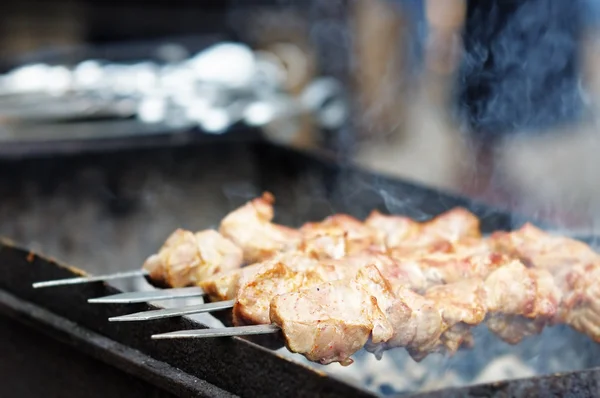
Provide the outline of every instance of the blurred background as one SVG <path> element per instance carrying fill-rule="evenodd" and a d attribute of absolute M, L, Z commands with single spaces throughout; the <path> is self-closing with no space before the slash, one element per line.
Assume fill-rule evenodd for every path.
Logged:
<path fill-rule="evenodd" d="M 0 21 L 0 59 L 5 73 L 27 64 L 66 65 L 71 69 L 30 68 L 17 76 L 3 78 L 0 94 L 0 145 L 9 153 L 9 143 L 52 141 L 77 138 L 135 136 L 187 130 L 198 127 L 206 133 L 228 134 L 240 119 L 258 127 L 267 138 L 297 147 L 326 149 L 376 171 L 418 181 L 547 218 L 580 230 L 591 230 L 600 216 L 600 189 L 596 183 L 598 141 L 595 105 L 600 83 L 596 66 L 599 59 L 597 27 L 598 2 L 593 0 L 561 1 L 370 0 L 172 1 L 28 0 L 2 6 Z M 245 45 L 239 48 L 219 49 L 195 64 L 213 71 L 205 79 L 227 80 L 233 75 L 245 89 L 210 86 L 195 98 L 172 98 L 171 93 L 193 85 L 177 67 L 212 45 L 225 42 Z M 206 117 L 206 104 L 195 100 L 211 95 L 214 107 L 222 107 Z M 259 54 L 261 63 L 255 72 L 246 52 Z M 242 106 L 235 102 L 245 95 L 261 97 Z M 159 88 L 156 82 L 161 73 L 172 80 Z M 179 109 L 170 109 L 168 102 L 178 102 Z M 229 105 L 228 115 L 217 112 Z M 250 110 L 239 110 L 252 102 Z"/>
<path fill-rule="evenodd" d="M 95 86 L 99 64 L 80 64 L 86 60 L 132 64 L 138 67 L 125 72 L 116 65 L 104 67 L 106 85 L 138 79 L 141 86 L 157 79 L 157 64 L 183 62 L 214 43 L 230 42 L 241 43 L 262 56 L 261 70 L 262 82 L 262 102 L 252 108 L 250 117 L 268 138 L 299 147 L 327 148 L 371 169 L 469 195 L 559 221 L 572 228 L 591 229 L 600 215 L 600 193 L 594 172 L 598 171 L 595 107 L 599 86 L 598 75 L 597 0 L 580 0 L 568 3 L 548 0 L 500 1 L 373 0 L 173 1 L 28 0 L 2 6 L 0 21 L 0 57 L 5 72 L 26 64 L 79 65 L 80 79 L 92 95 L 72 94 L 67 70 L 30 70 L 3 80 L 0 109 L 4 127 L 0 133 L 1 142 L 49 140 L 68 137 L 114 136 L 186 130 L 201 123 L 192 116 L 202 105 L 186 103 L 184 111 L 165 111 L 165 89 L 128 87 L 110 95 Z M 251 73 L 247 54 L 238 48 L 199 62 L 218 66 L 229 62 L 237 65 L 207 78 L 222 79 Z M 214 113 L 203 129 L 228 133 L 227 127 L 244 117 Z M 236 99 L 223 99 L 213 86 L 209 90 L 219 105 L 235 103 Z M 343 91 L 350 113 L 330 102 L 341 99 Z M 11 91 L 40 91 L 34 96 L 10 95 Z M 180 76 L 178 85 L 192 85 Z M 303 100 L 299 106 L 287 97 Z M 315 82 L 324 75 L 333 79 Z"/>

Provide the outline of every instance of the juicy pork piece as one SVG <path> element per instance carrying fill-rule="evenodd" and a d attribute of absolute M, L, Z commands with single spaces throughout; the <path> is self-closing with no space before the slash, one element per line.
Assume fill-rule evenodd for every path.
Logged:
<path fill-rule="evenodd" d="M 233 310 L 233 321 L 235 325 L 260 324 L 266 324 L 270 322 L 269 318 L 270 300 L 276 295 L 294 291 L 305 287 L 324 282 L 324 275 L 318 271 L 319 262 L 300 252 L 292 252 L 279 255 L 258 265 L 255 272 L 250 275 L 245 275 L 240 278 L 236 294 L 236 300 Z"/>
<path fill-rule="evenodd" d="M 310 360 L 326 363 L 338 361 L 347 364 L 351 361 L 349 357 L 360 348 L 360 343 L 365 344 L 365 348 L 380 357 L 384 351 L 396 347 L 405 347 L 415 360 L 420 360 L 434 352 L 455 353 L 461 346 L 473 344 L 471 329 L 488 318 L 488 326 L 502 338 L 511 343 L 515 343 L 535 331 L 538 325 L 544 325 L 555 316 L 560 294 L 551 282 L 551 276 L 546 270 L 530 270 L 516 260 L 494 271 L 484 280 L 477 278 L 431 288 L 424 295 L 420 295 L 404 286 L 393 286 L 374 265 L 369 265 L 361 268 L 350 283 L 346 280 L 318 284 L 310 288 L 275 296 L 270 303 L 270 320 L 281 327 L 289 350 L 305 355 Z M 360 305 L 352 299 L 359 297 L 364 301 L 363 307 L 368 309 L 367 313 L 358 311 Z M 508 320 L 518 320 L 518 326 L 514 328 L 501 327 Z M 389 323 L 383 322 L 372 307 L 373 302 Z M 376 314 L 375 321 L 368 314 Z M 387 328 L 390 324 L 392 328 L 391 334 Z M 347 297 L 346 302 L 340 298 Z"/>
<path fill-rule="evenodd" d="M 499 252 L 503 252 L 518 258 L 528 266 L 546 269 L 554 274 L 570 267 L 598 261 L 598 254 L 585 243 L 561 236 L 554 236 L 529 223 L 525 223 L 520 229 L 510 232 L 499 231 L 492 234 L 488 241 L 489 245 Z"/>
<path fill-rule="evenodd" d="M 305 223 L 300 229 L 302 236 L 301 250 L 319 259 L 337 259 L 366 250 L 374 246 L 376 242 L 376 232 L 371 228 L 357 219 L 348 215 L 342 214 L 338 214 L 326 218 L 322 221 L 318 222 Z"/>
<path fill-rule="evenodd" d="M 539 334 L 542 330 L 556 315 L 561 301 L 561 293 L 554 283 L 552 276 L 548 271 L 536 269 L 528 269 L 520 261 L 516 260 L 492 273 L 485 281 L 485 285 L 487 293 L 487 304 L 490 315 L 487 321 L 488 328 L 502 339 L 511 344 L 516 344 L 529 335 Z"/>
<path fill-rule="evenodd" d="M 474 344 L 470 329 L 484 321 L 488 309 L 486 305 L 486 292 L 481 279 L 474 278 L 446 285 L 435 286 L 426 292 L 425 297 L 433 302 L 443 320 L 442 331 L 437 348 L 441 350 L 445 350 L 450 353 L 454 353 L 464 345 L 470 347 Z M 436 347 L 413 350 L 412 357 L 419 359 L 427 355 L 429 351 L 435 351 Z"/>
<path fill-rule="evenodd" d="M 489 251 L 476 252 L 465 247 L 465 245 L 453 247 L 452 252 L 446 253 L 432 253 L 413 260 L 409 259 L 395 258 L 400 265 L 409 262 L 416 262 L 421 269 L 427 282 L 427 287 L 458 282 L 466 279 L 475 278 L 485 278 L 493 271 L 504 266 L 513 260 L 510 256 L 503 255 Z"/>
<path fill-rule="evenodd" d="M 375 235 L 378 243 L 382 245 L 389 251 L 394 251 L 397 256 L 419 252 L 428 253 L 448 251 L 452 249 L 452 245 L 463 240 L 479 240 L 481 236 L 479 219 L 474 215 L 463 208 L 455 208 L 420 224 L 406 217 L 391 215 L 384 215 L 376 211 L 372 212 L 369 217 L 365 220 L 365 224 L 376 231 Z"/>
<path fill-rule="evenodd" d="M 392 275 L 392 280 L 399 280 L 398 275 L 404 275 L 395 262 L 387 257 L 377 253 L 368 255 L 364 253 L 349 256 L 341 260 L 317 260 L 303 252 L 288 252 L 277 256 L 253 267 L 258 267 L 237 281 L 235 297 L 236 301 L 233 311 L 235 325 L 256 324 L 264 324 L 269 323 L 269 307 L 271 299 L 278 295 L 303 289 L 326 282 L 341 280 L 351 280 L 359 273 L 369 269 L 376 270 L 378 274 Z M 407 280 L 401 282 L 406 284 L 411 281 Z"/>
<path fill-rule="evenodd" d="M 452 242 L 456 242 L 466 238 L 481 238 L 480 223 L 479 219 L 473 214 L 464 208 L 456 207 L 437 216 L 423 224 L 422 231 L 426 236 L 430 236 Z"/>
<path fill-rule="evenodd" d="M 352 270 L 352 272 L 356 272 L 367 265 L 374 265 L 389 282 L 391 284 L 395 286 L 405 286 L 416 291 L 423 291 L 430 283 L 423 271 L 419 259 L 398 261 L 383 253 L 373 250 L 367 250 L 355 254 L 344 257 L 342 260 L 338 260 L 332 263 L 343 264 L 340 268 L 343 270 Z"/>
<path fill-rule="evenodd" d="M 181 229 L 177 229 L 168 238 L 157 254 L 150 256 L 143 265 L 143 269 L 149 271 L 151 279 L 168 285 L 172 287 L 182 287 L 196 285 L 201 281 L 219 273 L 240 268 L 243 262 L 242 250 L 232 242 L 213 230 L 207 230 L 195 233 Z"/>
<path fill-rule="evenodd" d="M 241 279 L 250 278 L 258 272 L 262 263 L 256 263 L 245 267 L 217 274 L 200 282 L 199 285 L 208 296 L 211 301 L 222 301 L 235 299 L 237 292 L 239 288 Z"/>
<path fill-rule="evenodd" d="M 528 265 L 537 269 L 550 271 L 553 276 L 555 285 L 559 288 L 562 295 L 559 311 L 553 322 L 567 324 L 576 330 L 589 336 L 596 342 L 600 342 L 600 286 L 597 282 L 600 277 L 600 256 L 586 244 L 566 237 L 554 236 L 530 224 L 526 224 L 518 230 L 511 232 L 497 232 L 490 237 L 489 241 L 496 249 L 509 253 L 519 258 Z"/>
<path fill-rule="evenodd" d="M 368 291 L 373 282 L 360 271 L 357 276 L 349 281 L 343 280 L 328 282 L 305 289 L 273 297 L 270 308 L 270 319 L 283 330 L 287 347 L 293 352 L 300 353 L 310 360 L 324 364 L 338 362 L 346 367 L 354 361 L 349 357 L 364 346 L 370 338 L 376 344 L 390 339 L 393 332 L 392 326 L 383 312 L 379 308 L 377 299 Z"/>
<path fill-rule="evenodd" d="M 369 215 L 365 221 L 365 225 L 373 229 L 375 232 L 376 241 L 380 244 L 387 248 L 399 247 L 419 233 L 421 229 L 421 224 L 407 217 L 394 215 L 385 215 L 376 210 Z"/>
<path fill-rule="evenodd" d="M 563 291 L 563 300 L 560 308 L 560 312 L 555 322 L 560 323 L 566 323 L 576 330 L 586 334 L 596 342 L 600 343 L 600 283 L 600 261 L 597 259 L 595 263 L 583 263 L 572 267 L 567 271 L 564 270 L 559 276 L 555 276 L 555 279 Z"/>
<path fill-rule="evenodd" d="M 245 262 L 250 264 L 262 261 L 278 253 L 295 249 L 300 239 L 300 234 L 297 230 L 273 223 L 274 211 L 273 205 L 275 200 L 271 193 L 265 193 L 260 197 L 255 199 L 227 215 L 221 222 L 219 232 L 243 249 Z"/>

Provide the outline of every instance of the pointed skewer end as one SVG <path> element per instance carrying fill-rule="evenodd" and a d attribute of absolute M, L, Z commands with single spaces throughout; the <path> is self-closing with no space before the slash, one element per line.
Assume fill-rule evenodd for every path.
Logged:
<path fill-rule="evenodd" d="M 184 330 L 165 333 L 152 335 L 151 338 L 155 340 L 162 339 L 203 338 L 228 337 L 276 333 L 280 331 L 279 327 L 275 325 L 252 325 L 248 326 L 217 328 L 213 328 L 190 330 Z"/>
<path fill-rule="evenodd" d="M 89 283 L 96 282 L 103 282 L 111 280 L 130 278 L 134 277 L 147 276 L 148 272 L 145 270 L 137 270 L 133 271 L 123 272 L 113 274 L 97 276 L 78 277 L 62 279 L 47 281 L 37 282 L 32 284 L 33 288 L 37 289 L 38 288 L 59 286 Z"/>

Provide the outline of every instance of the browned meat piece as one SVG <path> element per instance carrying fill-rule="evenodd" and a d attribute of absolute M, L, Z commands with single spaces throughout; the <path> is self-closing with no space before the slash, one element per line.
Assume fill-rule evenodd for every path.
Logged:
<path fill-rule="evenodd" d="M 242 264 L 242 250 L 229 240 L 225 238 L 215 231 L 209 230 L 194 233 L 182 229 L 178 229 L 170 235 L 157 254 L 152 255 L 145 261 L 143 268 L 149 271 L 150 277 L 154 280 L 163 282 L 172 287 L 181 287 L 195 285 L 203 280 L 221 272 L 240 268 Z"/>
<path fill-rule="evenodd" d="M 488 251 L 472 254 L 475 250 L 469 250 L 463 245 L 453 248 L 453 252 L 447 253 L 432 253 L 416 260 L 419 266 L 422 270 L 428 282 L 428 286 L 453 283 L 472 278 L 485 278 L 493 271 L 502 267 L 512 261 L 511 257 Z"/>
<path fill-rule="evenodd" d="M 349 364 L 349 356 L 359 348 L 359 343 L 364 342 L 366 349 L 380 357 L 384 351 L 396 347 L 405 347 L 415 360 L 420 360 L 434 352 L 454 353 L 462 346 L 472 346 L 471 328 L 483 322 L 488 317 L 488 326 L 502 338 L 511 343 L 516 343 L 530 334 L 537 333 L 555 316 L 560 298 L 560 294 L 553 282 L 552 277 L 546 270 L 528 269 L 517 259 L 495 270 L 484 280 L 476 278 L 430 288 L 424 295 L 420 295 L 403 285 L 393 286 L 373 264 L 361 267 L 352 281 L 344 280 L 314 285 L 311 289 L 304 289 L 275 296 L 271 302 L 271 321 L 282 327 L 288 347 L 293 351 L 301 353 L 311 360 L 328 363 L 338 360 Z M 359 306 L 356 302 L 344 303 L 338 299 L 341 291 L 345 295 L 353 294 L 365 301 L 366 306 L 375 303 L 388 322 L 370 322 L 364 313 L 356 312 Z M 348 288 L 357 284 L 361 286 L 362 294 Z M 325 325 L 326 334 L 319 334 L 319 325 Z M 335 304 L 331 313 L 329 304 L 332 299 Z M 390 324 L 392 328 L 391 334 L 386 331 Z M 390 335 L 386 341 L 381 337 L 385 335 Z M 368 341 L 369 327 L 372 338 Z"/>
<path fill-rule="evenodd" d="M 517 230 L 512 232 L 495 232 L 488 240 L 490 245 L 496 250 L 513 256 L 520 259 L 524 263 L 529 266 L 546 269 L 553 273 L 572 266 L 598 262 L 598 254 L 584 243 L 564 237 L 552 235 L 528 223 Z"/>
<path fill-rule="evenodd" d="M 554 278 L 554 283 L 560 290 L 562 297 L 558 313 L 553 322 L 568 324 L 576 330 L 589 336 L 594 340 L 600 343 L 600 290 L 597 282 L 600 277 L 600 256 L 586 244 L 569 238 L 552 235 L 530 224 L 525 224 L 521 229 L 511 232 L 496 232 L 489 238 L 490 244 L 496 249 L 514 255 L 530 266 L 538 269 L 550 271 Z"/>
<path fill-rule="evenodd" d="M 369 293 L 366 287 L 373 283 L 361 272 L 353 279 L 328 282 L 294 292 L 276 296 L 271 302 L 269 319 L 283 330 L 287 346 L 290 351 L 300 353 L 310 360 L 324 364 L 338 362 L 345 366 L 352 363 L 351 355 L 362 348 L 370 337 L 374 343 L 386 341 L 392 336 L 393 330 L 388 320 L 377 304 L 377 299 Z"/>
<path fill-rule="evenodd" d="M 323 274 L 315 270 L 320 267 L 318 261 L 308 257 L 303 253 L 295 252 L 279 255 L 260 264 L 255 272 L 250 275 L 242 276 L 239 281 L 239 287 L 236 294 L 236 302 L 233 309 L 233 320 L 235 325 L 258 324 L 268 324 L 270 301 L 276 295 L 290 292 L 316 284 L 324 282 Z"/>
<path fill-rule="evenodd" d="M 375 210 L 365 219 L 365 224 L 374 230 L 377 242 L 387 248 L 392 248 L 402 246 L 405 242 L 418 234 L 421 229 L 421 224 L 407 217 L 394 215 L 385 215 Z"/>
<path fill-rule="evenodd" d="M 340 267 L 343 271 L 351 269 L 355 272 L 366 265 L 370 264 L 374 265 L 389 282 L 392 286 L 406 286 L 414 290 L 419 291 L 424 290 L 429 284 L 418 260 L 411 260 L 397 261 L 389 256 L 380 252 L 367 250 L 362 252 L 347 256 L 337 262 L 344 265 Z"/>
<path fill-rule="evenodd" d="M 260 270 L 261 262 L 241 268 L 220 273 L 215 275 L 200 282 L 199 285 L 205 292 L 207 294 L 211 301 L 219 301 L 235 299 L 240 283 L 240 279 L 245 278 L 249 278 Z"/>
<path fill-rule="evenodd" d="M 365 224 L 351 216 L 342 214 L 339 214 L 328 217 L 322 221 L 318 222 L 305 223 L 300 229 L 302 236 L 301 250 L 320 259 L 339 259 L 349 255 L 363 251 L 375 245 L 376 238 L 375 231 Z"/>
<path fill-rule="evenodd" d="M 457 207 L 451 210 L 447 211 L 423 224 L 422 231 L 426 236 L 433 236 L 437 238 L 452 242 L 456 242 L 466 238 L 481 238 L 480 221 L 476 216 L 464 208 Z"/>
<path fill-rule="evenodd" d="M 387 285 L 377 297 L 378 304 L 385 314 L 393 327 L 393 333 L 391 338 L 384 342 L 379 343 L 370 340 L 364 348 L 368 351 L 374 353 L 378 359 L 382 357 L 384 351 L 397 347 L 404 347 L 413 355 L 418 358 L 420 350 L 428 351 L 434 347 L 441 335 L 443 323 L 439 312 L 433 302 L 405 287 L 399 287 L 392 293 L 393 286 Z"/>
<path fill-rule="evenodd" d="M 275 199 L 270 193 L 264 193 L 261 197 L 254 199 L 238 209 L 228 214 L 221 222 L 219 232 L 243 249 L 245 262 L 249 264 L 262 261 L 277 253 L 294 249 L 299 244 L 300 234 L 297 230 L 280 225 L 275 224 L 271 222 L 274 216 L 273 204 Z"/>
<path fill-rule="evenodd" d="M 552 320 L 557 313 L 561 298 L 561 292 L 556 286 L 550 273 L 544 270 L 528 269 L 519 261 L 515 260 L 509 264 L 495 271 L 486 279 L 485 284 L 487 295 L 487 306 L 490 314 L 487 321 L 487 325 L 490 330 L 509 343 L 516 344 L 529 335 L 540 333 L 545 326 Z"/>
<path fill-rule="evenodd" d="M 386 216 L 374 210 L 364 223 L 375 230 L 378 243 L 384 245 L 389 251 L 393 251 L 396 257 L 417 252 L 429 253 L 451 251 L 454 243 L 469 239 L 479 240 L 481 236 L 479 220 L 473 214 L 462 208 L 455 208 L 440 215 L 424 223 L 419 223 L 402 216 Z"/>
<path fill-rule="evenodd" d="M 443 320 L 442 333 L 440 337 L 440 342 L 449 353 L 454 353 L 464 344 L 468 346 L 472 345 L 472 337 L 470 331 L 472 327 L 477 325 L 484 321 L 487 312 L 486 299 L 486 292 L 480 279 L 471 279 L 451 284 L 436 286 L 430 289 L 426 292 L 425 297 L 433 302 Z M 422 351 L 423 354 L 427 355 L 427 349 Z"/>
<path fill-rule="evenodd" d="M 600 342 L 600 287 L 598 281 L 600 281 L 600 261 L 597 259 L 595 263 L 583 263 L 570 267 L 566 267 L 555 274 L 555 280 L 563 292 L 563 299 L 561 304 L 559 313 L 555 322 L 568 324 L 576 330 L 585 334 L 592 338 L 595 342 Z"/>

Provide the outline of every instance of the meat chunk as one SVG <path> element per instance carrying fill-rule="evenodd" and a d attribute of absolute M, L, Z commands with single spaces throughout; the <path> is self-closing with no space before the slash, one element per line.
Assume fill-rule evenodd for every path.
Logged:
<path fill-rule="evenodd" d="M 270 307 L 270 319 L 282 329 L 288 349 L 293 352 L 300 353 L 310 360 L 325 364 L 339 362 L 345 366 L 352 363 L 351 355 L 362 348 L 369 338 L 376 344 L 387 340 L 392 336 L 393 328 L 379 307 L 376 298 L 368 292 L 365 286 L 372 283 L 360 272 L 354 279 L 328 282 L 274 297 Z"/>
<path fill-rule="evenodd" d="M 466 238 L 481 238 L 480 221 L 476 216 L 464 208 L 456 207 L 437 216 L 423 224 L 422 231 L 423 235 L 433 237 L 451 242 L 457 242 Z"/>
<path fill-rule="evenodd" d="M 380 244 L 387 248 L 399 247 L 411 238 L 418 234 L 421 229 L 421 224 L 407 217 L 394 215 L 385 215 L 375 210 L 365 219 L 365 224 L 374 230 L 376 241 Z"/>
<path fill-rule="evenodd" d="M 254 199 L 238 209 L 228 214 L 221 222 L 219 232 L 243 249 L 244 258 L 245 262 L 250 264 L 262 261 L 277 253 L 295 249 L 300 239 L 300 233 L 294 229 L 272 223 L 274 215 L 274 197 L 269 193 L 264 193 L 261 197 Z"/>
<path fill-rule="evenodd" d="M 561 299 L 561 293 L 555 284 L 551 274 L 547 271 L 536 269 L 527 269 L 520 261 L 516 260 L 494 272 L 485 280 L 485 286 L 487 293 L 487 305 L 489 313 L 487 324 L 488 328 L 502 339 L 512 344 L 516 344 L 529 335 L 538 334 L 556 316 Z"/>
<path fill-rule="evenodd" d="M 428 286 L 443 284 L 447 284 L 461 281 L 472 278 L 485 278 L 493 271 L 509 263 L 513 259 L 508 256 L 488 251 L 482 251 L 475 253 L 461 245 L 460 248 L 454 248 L 450 253 L 432 253 L 416 260 L 419 266 L 422 270 L 428 282 Z"/>
<path fill-rule="evenodd" d="M 304 224 L 300 229 L 302 236 L 301 250 L 320 259 L 339 259 L 352 254 L 360 252 L 374 246 L 376 240 L 375 231 L 365 224 L 351 216 L 342 214 L 339 214 L 328 217 L 320 222 L 313 222 Z"/>
<path fill-rule="evenodd" d="M 345 257 L 340 261 L 343 265 L 342 269 L 355 272 L 367 265 L 374 265 L 388 282 L 394 286 L 398 286 L 403 285 L 417 291 L 422 290 L 427 286 L 427 280 L 417 260 L 410 260 L 398 261 L 383 253 L 376 251 L 367 250 Z"/>
<path fill-rule="evenodd" d="M 207 230 L 195 233 L 181 229 L 177 229 L 168 238 L 157 254 L 152 255 L 145 261 L 143 268 L 148 270 L 152 279 L 165 283 L 172 287 L 181 287 L 195 285 L 208 278 L 219 273 L 240 268 L 243 261 L 242 250 L 232 242 L 213 230 Z"/>
<path fill-rule="evenodd" d="M 563 269 L 578 265 L 593 263 L 598 261 L 598 254 L 584 243 L 564 237 L 552 235 L 527 222 L 520 229 L 510 232 L 499 231 L 492 234 L 488 241 L 495 250 L 509 254 L 519 259 L 527 266 L 546 269 L 554 274 Z"/>
<path fill-rule="evenodd" d="M 582 264 L 574 266 L 569 270 L 565 272 L 558 278 L 558 282 L 563 291 L 563 300 L 561 304 L 560 311 L 555 322 L 565 323 L 569 325 L 574 329 L 587 335 L 595 341 L 600 343 L 600 285 L 598 282 L 600 279 L 600 264 L 596 262 L 591 264 Z"/>
<path fill-rule="evenodd" d="M 481 236 L 479 220 L 473 214 L 462 208 L 455 208 L 420 224 L 406 217 L 382 214 L 376 211 L 372 212 L 364 223 L 376 231 L 377 242 L 385 247 L 394 257 L 398 258 L 408 255 L 442 252 L 451 252 L 454 244 L 466 240 L 474 240 L 479 241 Z"/>
<path fill-rule="evenodd" d="M 222 301 L 235 299 L 238 291 L 241 279 L 250 279 L 260 270 L 261 262 L 241 268 L 220 273 L 199 283 L 199 285 L 209 297 L 211 301 Z"/>
<path fill-rule="evenodd" d="M 270 304 L 272 298 L 277 295 L 290 292 L 316 284 L 321 283 L 325 281 L 323 274 L 315 270 L 320 267 L 317 261 L 308 257 L 302 253 L 285 253 L 258 265 L 256 271 L 251 274 L 240 278 L 239 285 L 236 296 L 236 302 L 233 309 L 233 320 L 235 325 L 258 324 L 268 324 Z"/>
<path fill-rule="evenodd" d="M 471 328 L 479 324 L 484 321 L 487 312 L 486 299 L 486 293 L 481 279 L 475 278 L 451 284 L 432 287 L 426 292 L 425 297 L 434 302 L 442 318 L 443 322 L 442 329 L 443 333 L 440 337 L 440 344 L 450 353 L 454 353 L 463 345 L 471 346 L 473 342 L 471 332 Z"/>
<path fill-rule="evenodd" d="M 600 290 L 596 282 L 600 276 L 600 256 L 586 244 L 569 238 L 552 235 L 530 224 L 526 224 L 518 230 L 511 232 L 496 232 L 489 239 L 491 245 L 498 250 L 511 254 L 519 258 L 529 266 L 541 270 L 547 270 L 553 275 L 554 285 L 558 287 L 562 296 L 562 302 L 553 323 L 566 323 L 578 331 L 586 334 L 596 341 L 600 343 Z M 514 328 L 515 326 L 507 324 L 507 328 Z"/>
<path fill-rule="evenodd" d="M 378 345 L 374 344 L 365 348 L 379 357 L 383 351 L 397 347 L 404 347 L 415 360 L 421 360 L 436 347 L 443 330 L 443 321 L 440 314 L 433 301 L 426 298 L 405 287 L 401 286 L 394 289 L 395 301 L 404 305 L 397 304 L 388 311 L 394 330 L 392 338 Z"/>

